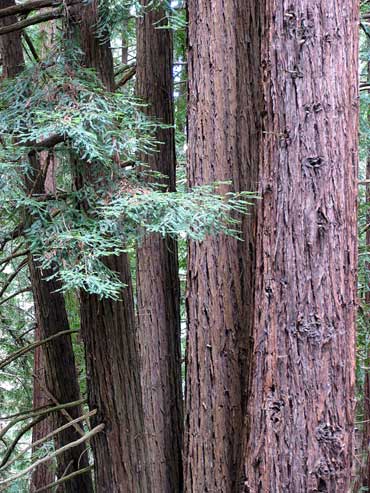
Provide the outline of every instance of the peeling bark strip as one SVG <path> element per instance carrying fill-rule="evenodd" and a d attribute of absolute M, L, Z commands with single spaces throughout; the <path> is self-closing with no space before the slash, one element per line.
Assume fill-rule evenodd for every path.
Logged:
<path fill-rule="evenodd" d="M 245 452 L 245 466 L 242 491 L 251 493 L 264 492 L 329 492 L 344 493 L 350 489 L 354 411 L 355 323 L 356 308 L 357 228 L 356 224 L 358 103 L 358 2 L 336 0 L 252 1 L 250 21 L 252 32 L 255 18 L 261 21 L 261 40 L 251 38 L 251 52 L 261 52 L 260 87 L 264 100 L 263 127 L 260 151 L 260 188 L 263 199 L 258 208 L 253 367 L 248 424 L 249 439 Z"/>
<path fill-rule="evenodd" d="M 223 236 L 208 239 L 202 243 L 190 242 L 187 302 L 188 332 L 184 450 L 185 491 L 190 492 L 214 492 L 233 493 L 237 491 L 238 465 L 240 460 L 243 417 L 246 404 L 246 383 L 250 328 L 248 323 L 252 314 L 252 272 L 254 250 L 253 239 L 254 210 L 243 223 L 243 242 Z M 259 67 L 258 56 L 248 50 L 247 15 L 255 15 L 244 0 L 189 0 L 189 108 L 188 131 L 189 138 L 188 175 L 190 186 L 212 183 L 218 181 L 232 180 L 232 190 L 257 190 L 256 172 L 258 161 L 258 96 L 255 92 Z"/>
<path fill-rule="evenodd" d="M 141 379 L 143 391 L 144 421 L 148 442 L 150 473 L 153 492 L 170 493 L 182 492 L 182 460 L 181 455 L 183 419 L 182 407 L 180 337 L 180 317 L 179 300 L 180 292 L 176 241 L 169 239 L 163 239 L 161 235 L 153 234 L 144 238 L 138 247 L 137 254 L 137 294 L 138 328 L 141 356 Z M 167 24 L 164 8 L 157 8 L 149 11 L 137 21 L 137 59 L 136 94 L 149 106 L 142 108 L 146 114 L 166 124 L 173 125 L 174 121 L 173 107 L 172 56 L 172 32 L 168 29 L 160 28 Z M 148 165 L 151 170 L 158 171 L 169 178 L 164 181 L 171 191 L 175 190 L 175 128 L 157 129 L 156 140 L 161 143 L 156 154 L 140 155 L 140 160 Z M 149 0 L 142 0 L 142 6 L 148 5 Z"/>

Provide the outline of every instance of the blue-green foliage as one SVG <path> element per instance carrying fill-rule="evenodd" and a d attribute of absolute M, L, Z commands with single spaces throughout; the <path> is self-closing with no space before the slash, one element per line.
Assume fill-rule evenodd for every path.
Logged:
<path fill-rule="evenodd" d="M 82 288 L 102 296 L 116 298 L 120 296 L 121 281 L 104 264 L 104 257 L 125 252 L 126 245 L 148 233 L 188 237 L 199 241 L 209 234 L 226 233 L 236 236 L 239 216 L 248 210 L 250 194 L 229 193 L 222 196 L 216 192 L 216 184 L 172 193 L 153 183 L 153 176 L 148 180 L 149 171 L 138 160 L 138 155 L 156 152 L 160 143 L 155 140 L 155 131 L 161 123 L 148 120 L 141 111 L 141 103 L 121 93 L 111 94 L 102 88 L 93 71 L 83 70 L 61 51 L 52 63 L 42 63 L 27 69 L 15 80 L 5 83 L 0 100 L 0 135 L 3 145 L 0 151 L 0 199 L 3 205 L 1 215 L 9 227 L 2 231 L 4 237 L 17 222 L 24 222 L 24 232 L 31 251 L 38 257 L 43 268 L 53 269 L 53 276 L 62 280 L 64 289 Z M 25 175 L 31 183 L 34 171 L 27 156 L 31 150 L 40 150 L 40 143 L 53 136 L 61 136 L 64 140 L 53 151 L 58 156 L 57 189 L 54 195 L 36 194 L 31 186 L 25 187 Z M 82 176 L 82 185 L 77 185 L 76 176 Z"/>

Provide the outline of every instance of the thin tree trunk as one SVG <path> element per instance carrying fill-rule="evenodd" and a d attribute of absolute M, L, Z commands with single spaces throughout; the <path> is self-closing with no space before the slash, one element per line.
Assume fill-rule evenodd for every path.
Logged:
<path fill-rule="evenodd" d="M 64 336 L 46 346 L 43 350 L 45 370 L 45 377 L 48 392 L 60 403 L 72 402 L 81 399 L 76 371 L 72 343 L 70 336 Z M 45 338 L 64 330 L 69 330 L 69 325 L 62 293 L 55 292 L 61 287 L 57 282 L 47 282 L 42 279 L 52 272 L 41 272 L 31 255 L 29 263 L 31 282 L 34 298 L 37 323 L 40 337 Z M 20 73 L 24 67 L 24 60 L 20 32 L 15 32 L 10 34 L 1 36 L 0 46 L 3 63 L 3 76 L 12 77 Z M 89 465 L 85 447 L 81 446 L 71 449 L 59 457 L 58 464 L 58 477 L 67 471 L 70 473 Z M 88 492 L 92 491 L 92 481 L 89 473 L 77 477 L 65 484 L 63 490 L 66 493 Z M 65 445 L 79 438 L 74 428 L 70 428 L 57 435 L 55 442 L 57 447 Z M 30 162 L 33 169 L 33 175 L 36 176 L 40 165 L 40 160 L 35 152 L 30 157 Z M 53 425 L 57 428 L 66 422 L 64 416 L 58 413 L 53 418 Z M 43 468 L 42 483 L 40 478 L 39 487 L 49 483 L 49 474 Z M 14 0 L 0 0 L 0 9 L 16 4 Z M 75 418 L 82 414 L 79 406 L 69 410 L 71 417 Z M 39 182 L 32 185 L 36 193 L 43 191 L 43 184 Z M 14 22 L 16 18 L 6 17 L 0 21 L 5 24 Z M 31 183 L 32 177 L 28 177 L 26 186 Z M 40 353 L 35 360 L 41 362 Z M 36 375 L 41 368 L 35 368 Z M 33 478 L 31 488 L 35 485 Z"/>
<path fill-rule="evenodd" d="M 50 403 L 49 399 L 45 392 L 44 388 L 46 387 L 46 375 L 43 357 L 43 352 L 41 346 L 34 351 L 33 400 L 33 407 L 36 409 Z M 50 464 L 42 464 L 34 470 L 31 477 L 30 484 L 30 493 L 32 493 L 46 485 L 52 483 L 54 479 L 54 472 Z M 32 432 L 32 444 L 49 434 L 52 430 L 52 424 L 51 419 L 45 419 L 33 427 Z M 35 340 L 41 340 L 40 326 L 37 325 L 35 332 Z M 36 452 L 38 448 L 33 448 L 32 453 Z"/>
<path fill-rule="evenodd" d="M 355 349 L 357 245 L 357 224 L 356 209 L 358 156 L 358 1 L 302 0 L 298 2 L 251 1 L 248 31 L 259 34 L 248 38 L 251 53 L 261 57 L 259 89 L 263 95 L 264 107 L 260 115 L 263 124 L 259 152 L 259 180 L 262 199 L 258 208 L 257 229 L 253 367 L 246 430 L 248 441 L 246 448 L 242 491 L 251 493 L 264 492 L 347 492 L 350 486 L 354 425 Z"/>
<path fill-rule="evenodd" d="M 128 256 L 123 254 L 106 258 L 106 265 L 118 274 L 122 282 L 126 285 L 121 294 L 121 301 L 116 302 L 108 299 L 102 300 L 85 292 L 81 292 L 81 321 L 86 353 L 88 395 L 90 408 L 99 410 L 97 414 L 92 420 L 94 426 L 101 423 L 105 423 L 105 431 L 93 437 L 92 444 L 95 461 L 95 482 L 97 492 L 128 493 L 150 493 L 150 482 L 147 467 L 147 449 L 144 428 L 143 408 L 140 381 L 140 370 L 131 275 Z M 75 36 L 78 36 L 84 53 L 86 66 L 95 68 L 107 90 L 113 90 L 114 85 L 112 56 L 109 41 L 97 38 L 94 30 L 98 19 L 97 1 L 93 1 L 80 12 L 75 9 L 72 28 Z M 79 176 L 83 180 L 92 180 L 87 170 L 85 176 Z"/>
<path fill-rule="evenodd" d="M 214 492 L 233 493 L 237 491 L 238 465 L 241 453 L 243 416 L 246 403 L 246 377 L 248 373 L 248 363 L 252 293 L 253 240 L 254 210 L 241 226 L 244 242 L 220 235 L 200 243 L 190 242 L 189 249 L 188 290 L 187 295 L 188 337 L 186 364 L 186 399 L 184 445 L 184 463 L 185 491 L 190 492 Z M 245 3 L 232 0 L 189 0 L 189 43 L 188 66 L 189 73 L 188 174 L 190 186 L 230 180 L 235 191 L 256 189 L 258 126 L 258 95 L 250 92 L 256 87 L 252 82 L 259 70 L 258 57 L 248 51 L 247 14 L 254 16 Z M 230 188 L 222 185 L 220 191 L 225 192 Z"/>
<path fill-rule="evenodd" d="M 168 493 L 182 492 L 182 462 L 181 457 L 182 435 L 181 346 L 179 299 L 179 285 L 177 251 L 176 241 L 153 234 L 144 238 L 138 246 L 137 255 L 137 294 L 138 330 L 141 353 L 141 379 L 143 391 L 144 420 L 149 452 L 150 473 L 153 491 Z M 170 30 L 162 28 L 166 23 L 166 13 L 162 7 L 150 10 L 137 20 L 137 56 L 136 93 L 148 106 L 143 110 L 148 116 L 168 125 L 174 125 L 172 71 L 173 67 L 172 34 Z M 174 128 L 157 129 L 156 140 L 162 143 L 155 154 L 140 156 L 141 161 L 146 163 L 151 170 L 157 171 L 166 176 L 163 181 L 169 191 L 175 191 L 175 170 L 176 164 Z M 142 0 L 142 4 L 145 8 L 150 1 Z"/>

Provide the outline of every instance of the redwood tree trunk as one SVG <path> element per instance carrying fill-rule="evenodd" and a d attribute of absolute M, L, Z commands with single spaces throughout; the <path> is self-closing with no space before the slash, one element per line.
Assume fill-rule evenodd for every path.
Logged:
<path fill-rule="evenodd" d="M 43 357 L 42 347 L 38 347 L 34 352 L 33 399 L 33 406 L 35 409 L 46 405 L 51 402 L 45 392 L 46 382 L 46 375 Z M 35 469 L 31 477 L 30 484 L 30 492 L 32 493 L 46 485 L 52 483 L 54 479 L 54 473 L 50 464 L 46 463 L 41 465 Z M 52 431 L 52 424 L 51 419 L 45 419 L 33 427 L 32 432 L 32 444 L 44 437 Z M 41 340 L 40 328 L 37 324 L 35 332 L 35 341 Z M 37 447 L 32 449 L 34 454 L 37 451 Z"/>
<path fill-rule="evenodd" d="M 71 336 L 63 336 L 45 346 L 43 350 L 44 358 L 44 363 L 41 363 L 40 353 L 36 359 L 45 369 L 45 378 L 47 385 L 46 392 L 51 394 L 59 403 L 66 403 L 80 400 L 80 394 L 72 344 Z M 34 298 L 37 323 L 40 337 L 43 339 L 65 330 L 70 330 L 63 296 L 60 292 L 56 292 L 61 286 L 55 282 L 47 282 L 42 279 L 49 276 L 51 272 L 41 272 L 30 255 L 29 263 L 31 282 Z M 3 77 L 12 77 L 20 73 L 24 67 L 24 62 L 20 31 L 0 36 L 0 47 L 3 64 Z M 88 465 L 88 459 L 84 445 L 69 450 L 58 457 L 58 477 L 66 472 L 71 473 Z M 78 476 L 64 484 L 63 489 L 65 493 L 89 492 L 93 490 L 90 473 Z M 81 436 L 72 427 L 56 435 L 55 442 L 57 449 L 77 439 Z M 30 158 L 33 176 L 38 176 L 40 161 L 36 153 L 31 153 Z M 42 193 L 44 184 L 39 180 L 33 185 L 32 176 L 27 178 L 26 186 L 31 186 L 35 193 Z M 53 416 L 54 429 L 65 423 L 65 418 L 59 413 Z M 81 415 L 81 407 L 69 409 L 69 414 L 73 419 Z M 16 4 L 14 0 L 0 0 L 0 9 Z M 0 21 L 4 24 L 11 24 L 18 20 L 14 17 L 6 17 Z M 43 481 L 49 481 L 49 474 L 44 470 Z M 40 369 L 35 367 L 36 374 Z M 46 486 L 45 482 L 38 486 Z"/>
<path fill-rule="evenodd" d="M 248 442 L 246 447 L 242 492 L 347 492 L 350 484 L 353 442 L 357 244 L 356 219 L 358 123 L 358 1 L 302 0 L 298 2 L 251 1 L 251 15 L 248 19 L 249 31 L 260 33 L 260 39 L 251 37 L 250 51 L 261 55 L 259 88 L 263 96 L 264 108 L 260 115 L 263 124 L 259 154 L 259 180 L 262 199 L 258 208 L 257 228 L 253 366 L 247 425 Z"/>
<path fill-rule="evenodd" d="M 246 403 L 246 381 L 248 361 L 250 329 L 249 325 L 252 309 L 253 228 L 254 220 L 253 214 L 245 219 L 242 227 L 244 243 L 221 235 L 199 243 L 191 242 L 189 246 L 189 262 L 187 304 L 188 325 L 184 461 L 185 488 L 186 492 L 237 492 L 238 464 L 240 459 L 243 416 Z M 224 0 L 189 0 L 189 44 L 188 67 L 189 72 L 188 173 L 190 186 L 209 184 L 215 181 L 231 180 L 233 191 L 257 189 L 256 173 L 258 157 L 256 151 L 258 139 L 258 97 L 254 92 L 256 85 L 252 83 L 259 69 L 258 54 L 250 53 L 246 41 L 250 35 L 246 29 L 248 15 L 255 16 L 244 1 Z M 224 185 L 222 191 L 228 191 Z"/>
<path fill-rule="evenodd" d="M 145 429 L 148 441 L 150 473 L 153 491 L 168 493 L 182 492 L 182 465 L 181 458 L 182 424 L 181 365 L 180 344 L 179 283 L 176 241 L 153 234 L 144 238 L 138 246 L 137 255 L 137 294 L 138 330 L 141 353 L 141 379 L 142 385 Z M 142 110 L 149 116 L 169 125 L 174 125 L 173 105 L 172 60 L 172 32 L 168 29 L 162 29 L 166 22 L 166 15 L 163 8 L 157 8 L 149 11 L 137 20 L 137 56 L 136 93 L 148 106 Z M 167 177 L 164 181 L 170 191 L 175 191 L 175 141 L 174 128 L 156 130 L 156 140 L 162 143 L 155 154 L 140 156 L 141 161 L 146 163 L 150 169 L 161 173 Z M 149 0 L 142 0 L 142 6 L 148 6 Z"/>
<path fill-rule="evenodd" d="M 92 421 L 93 425 L 104 423 L 106 428 L 91 441 L 95 462 L 95 481 L 97 493 L 150 493 L 150 482 L 147 467 L 147 453 L 140 379 L 139 355 L 129 259 L 126 254 L 106 258 L 106 265 L 118 274 L 121 280 L 126 286 L 122 291 L 121 300 L 117 302 L 108 299 L 102 300 L 96 296 L 81 292 L 81 325 L 86 349 L 87 378 L 89 405 L 91 409 L 97 408 L 98 412 Z M 95 30 L 98 16 L 97 1 L 94 0 L 81 11 L 81 6 L 74 11 L 73 25 L 74 35 L 80 37 L 81 46 L 84 52 L 86 66 L 95 68 L 99 76 L 108 90 L 114 90 L 113 61 L 109 41 L 96 38 Z M 79 179 L 91 181 L 88 170 L 89 164 Z"/>

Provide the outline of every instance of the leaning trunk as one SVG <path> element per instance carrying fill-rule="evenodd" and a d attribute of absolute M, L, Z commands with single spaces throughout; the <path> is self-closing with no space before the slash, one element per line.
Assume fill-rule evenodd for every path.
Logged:
<path fill-rule="evenodd" d="M 142 385 L 145 429 L 148 439 L 150 473 L 153 491 L 168 493 L 182 492 L 182 465 L 181 461 L 182 415 L 180 336 L 179 287 L 177 252 L 176 240 L 164 239 L 158 233 L 143 238 L 138 247 L 137 256 L 137 294 L 138 328 L 141 356 L 141 379 Z M 137 20 L 137 55 L 136 94 L 148 105 L 142 109 L 148 116 L 172 128 L 157 129 L 155 138 L 160 144 L 156 153 L 149 155 L 141 155 L 140 160 L 146 164 L 150 170 L 159 172 L 166 177 L 162 181 L 168 191 L 175 191 L 175 145 L 173 105 L 172 62 L 172 32 L 168 29 L 162 29 L 166 23 L 166 15 L 163 8 L 151 9 Z M 149 0 L 142 0 L 143 7 L 147 7 Z"/>
<path fill-rule="evenodd" d="M 90 408 L 99 410 L 92 421 L 94 425 L 104 423 L 105 427 L 104 432 L 94 437 L 92 444 L 95 462 L 95 481 L 97 492 L 150 493 L 149 476 L 147 472 L 147 457 L 146 438 L 144 432 L 143 409 L 140 380 L 139 358 L 129 257 L 125 254 L 106 258 L 105 262 L 108 267 L 117 274 L 125 286 L 118 301 L 103 299 L 85 292 L 81 292 L 81 327 L 85 344 L 87 371 L 88 399 Z M 74 37 L 78 39 L 84 54 L 85 66 L 95 68 L 107 90 L 114 90 L 113 61 L 109 42 L 106 35 L 100 40 L 95 33 L 98 17 L 98 1 L 93 1 L 81 11 L 81 7 L 75 9 L 70 28 Z M 93 180 L 87 166 L 84 170 L 82 162 L 82 171 L 78 179 L 78 186 L 83 186 L 86 180 Z"/>
<path fill-rule="evenodd" d="M 259 150 L 259 177 L 261 200 L 258 207 L 257 228 L 253 366 L 246 432 L 248 436 L 242 485 L 244 492 L 344 492 L 349 490 L 351 474 L 355 398 L 354 391 L 357 247 L 356 219 L 358 122 L 358 1 L 304 0 L 296 2 L 251 1 L 251 14 L 248 18 L 248 32 L 256 32 L 259 37 L 249 37 L 251 54 L 260 54 L 261 61 L 259 86 L 265 105 L 260 115 L 263 124 Z"/>
<path fill-rule="evenodd" d="M 221 491 L 225 493 L 237 491 L 238 466 L 241 450 L 243 415 L 246 403 L 245 382 L 247 373 L 250 329 L 248 322 L 252 310 L 251 297 L 253 254 L 253 209 L 241 226 L 243 242 L 223 235 L 206 239 L 203 243 L 190 242 L 187 298 L 188 340 L 186 363 L 186 399 L 184 445 L 185 491 L 190 492 Z M 257 189 L 256 166 L 258 157 L 250 143 L 256 143 L 258 138 L 257 128 L 258 100 L 252 82 L 259 69 L 258 57 L 248 53 L 246 40 L 250 35 L 246 29 L 247 14 L 252 15 L 244 1 L 239 3 L 233 0 L 190 0 L 188 4 L 189 12 L 189 44 L 188 67 L 189 71 L 188 168 L 189 185 L 193 187 L 219 181 L 231 181 L 231 187 L 224 185 L 219 190 L 226 193 L 230 188 L 236 191 Z"/>

